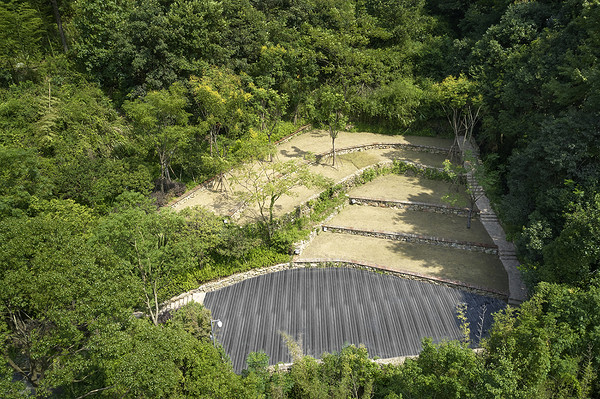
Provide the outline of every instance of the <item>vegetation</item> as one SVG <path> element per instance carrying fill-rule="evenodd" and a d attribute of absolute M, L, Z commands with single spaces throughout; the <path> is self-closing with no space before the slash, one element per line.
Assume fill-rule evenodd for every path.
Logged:
<path fill-rule="evenodd" d="M 600 253 L 600 161 L 600 3 L 596 0 L 541 1 L 476 0 L 354 1 L 163 0 L 7 0 L 0 4 L 0 350 L 0 397 L 115 397 L 582 397 L 599 397 Z M 334 155 L 336 133 L 348 123 L 383 131 L 471 137 L 479 144 L 488 171 L 496 177 L 493 189 L 501 219 L 515 242 L 532 297 L 521 308 L 499 315 L 481 354 L 476 355 L 459 343 L 423 344 L 423 355 L 400 366 L 377 367 L 368 362 L 365 349 L 349 347 L 322 359 L 300 358 L 289 373 L 266 373 L 264 356 L 253 355 L 246 375 L 238 377 L 202 331 L 202 311 L 195 310 L 158 326 L 157 307 L 162 300 L 203 281 L 288 259 L 286 246 L 301 222 L 283 227 L 268 217 L 268 233 L 256 225 L 234 226 L 200 209 L 174 213 L 156 208 L 184 189 L 258 156 L 256 142 L 273 142 L 303 122 L 312 121 L 329 129 Z M 336 199 L 327 197 L 320 206 L 326 208 Z M 133 311 L 141 311 L 149 317 L 133 318 Z M 11 382 L 14 374 L 25 382 Z"/>

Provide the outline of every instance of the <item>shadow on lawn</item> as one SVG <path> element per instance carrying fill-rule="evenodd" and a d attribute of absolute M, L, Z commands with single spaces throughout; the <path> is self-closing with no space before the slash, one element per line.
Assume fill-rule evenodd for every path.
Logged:
<path fill-rule="evenodd" d="M 292 146 L 292 151 L 284 150 L 280 150 L 280 154 L 285 158 L 304 158 L 308 153 L 309 152 L 303 150 L 296 146 Z"/>
<path fill-rule="evenodd" d="M 355 195 L 364 197 L 402 201 L 410 201 L 435 204 L 440 205 L 448 205 L 442 199 L 443 196 L 450 192 L 450 184 L 446 182 L 426 179 L 414 176 L 398 175 L 386 175 L 366 184 L 350 191 L 350 196 Z"/>
<path fill-rule="evenodd" d="M 433 146 L 434 147 L 450 149 L 451 145 L 452 147 L 453 139 L 451 138 L 441 138 L 437 137 L 417 136 L 404 136 L 404 139 L 409 143 L 415 145 Z"/>
<path fill-rule="evenodd" d="M 508 287 L 507 276 L 501 263 L 497 256 L 457 249 L 428 245 L 389 241 L 385 245 L 387 250 L 396 254 L 399 258 L 408 259 L 418 263 L 423 270 L 423 274 L 445 279 L 459 281 L 469 284 L 499 291 L 507 291 Z M 398 261 L 400 270 L 402 268 L 401 262 Z"/>
<path fill-rule="evenodd" d="M 473 220 L 469 230 L 466 225 L 468 218 L 454 215 L 448 215 L 429 212 L 422 212 L 405 210 L 396 212 L 393 218 L 394 225 L 405 226 L 398 232 L 414 233 L 432 237 L 436 237 L 456 240 L 492 244 L 494 243 L 479 220 Z"/>

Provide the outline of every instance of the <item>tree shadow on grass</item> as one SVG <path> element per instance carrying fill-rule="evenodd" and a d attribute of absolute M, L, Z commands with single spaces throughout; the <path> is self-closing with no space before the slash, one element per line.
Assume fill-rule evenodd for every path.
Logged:
<path fill-rule="evenodd" d="M 441 148 L 446 148 L 449 150 L 453 142 L 453 138 L 425 137 L 427 136 L 412 136 L 408 135 L 403 138 L 409 143 L 415 145 L 419 145 L 436 147 Z"/>
<path fill-rule="evenodd" d="M 283 149 L 278 152 L 286 158 L 290 158 L 290 159 L 294 158 L 298 159 L 299 158 L 304 158 L 307 154 L 308 156 L 308 152 L 303 150 L 296 146 L 292 146 L 292 150 L 291 151 Z"/>
<path fill-rule="evenodd" d="M 418 273 L 449 280 L 458 281 L 477 286 L 507 293 L 508 287 L 508 278 L 502 264 L 497 256 L 483 253 L 431 245 L 406 243 L 402 242 L 389 241 L 384 245 L 388 251 L 392 252 L 402 259 L 406 259 L 412 264 L 411 268 Z M 402 270 L 402 262 L 398 261 L 396 265 Z"/>
<path fill-rule="evenodd" d="M 388 175 L 379 178 L 362 186 L 357 187 L 350 191 L 350 196 L 355 195 L 363 197 L 372 198 L 401 201 L 410 201 L 435 204 L 438 205 L 448 205 L 441 198 L 450 191 L 450 184 L 445 182 L 421 178 L 416 176 L 398 175 Z"/>
<path fill-rule="evenodd" d="M 399 232 L 415 233 L 427 236 L 462 241 L 493 244 L 493 240 L 489 236 L 487 232 L 479 220 L 472 220 L 470 229 L 467 228 L 467 218 L 461 216 L 441 214 L 429 212 L 409 211 L 397 211 L 393 217 L 392 221 L 401 226 L 410 226 L 410 228 L 406 228 Z"/>

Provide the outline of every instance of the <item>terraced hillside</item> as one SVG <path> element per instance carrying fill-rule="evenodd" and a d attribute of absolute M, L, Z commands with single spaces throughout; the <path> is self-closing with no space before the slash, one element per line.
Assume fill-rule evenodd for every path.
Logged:
<path fill-rule="evenodd" d="M 457 204 L 458 208 L 454 210 L 442 199 L 451 191 L 449 183 L 415 176 L 387 175 L 351 189 L 349 206 L 324 226 L 323 231 L 294 260 L 304 262 L 308 260 L 341 260 L 379 266 L 397 271 L 409 272 L 438 279 L 459 282 L 509 295 L 507 277 L 498 256 L 498 251 L 481 222 L 476 217 L 468 230 L 463 204 Z M 281 160 L 296 159 L 303 160 L 310 154 L 317 156 L 318 162 L 310 163 L 311 172 L 321 174 L 335 182 L 339 182 L 371 165 L 400 160 L 425 167 L 440 168 L 451 144 L 451 140 L 427 137 L 386 136 L 369 133 L 340 132 L 336 141 L 339 155 L 337 165 L 333 168 L 328 158 L 331 142 L 328 132 L 313 130 L 296 136 L 277 146 L 277 158 Z M 251 206 L 245 209 L 232 194 L 242 188 L 224 182 L 225 190 L 203 187 L 186 195 L 171 205 L 175 210 L 191 206 L 203 206 L 220 215 L 232 215 L 241 209 L 240 222 L 251 220 L 259 213 Z M 279 199 L 275 207 L 275 215 L 279 216 L 291 212 L 299 205 L 318 194 L 319 189 L 301 187 Z M 481 221 L 497 223 L 486 212 Z M 229 177 L 241 172 L 234 170 L 229 172 Z"/>
<path fill-rule="evenodd" d="M 381 356 L 401 356 L 418 353 L 419 338 L 432 335 L 436 340 L 458 337 L 455 310 L 463 301 L 471 304 L 469 319 L 474 324 L 484 303 L 493 303 L 493 309 L 501 309 L 510 292 L 510 283 L 502 258 L 513 256 L 505 245 L 497 247 L 503 232 L 486 202 L 480 216 L 477 208 L 471 226 L 467 228 L 467 211 L 459 204 L 452 208 L 443 198 L 451 189 L 449 183 L 413 176 L 389 174 L 350 189 L 346 207 L 320 226 L 319 232 L 288 265 L 276 266 L 275 270 L 308 266 L 347 265 L 377 269 L 408 278 L 399 280 L 418 280 L 432 291 L 406 301 L 405 291 L 372 292 L 378 299 L 366 308 L 359 302 L 361 286 L 354 273 L 344 274 L 344 284 L 355 287 L 355 296 L 345 301 L 341 309 L 326 301 L 343 294 L 334 294 L 336 284 L 318 285 L 321 268 L 302 271 L 302 278 L 294 280 L 295 273 L 251 272 L 208 284 L 175 299 L 168 305 L 172 310 L 191 300 L 204 300 L 215 318 L 221 319 L 225 325 L 217 336 L 239 371 L 243 368 L 245 356 L 251 351 L 268 350 L 272 363 L 289 360 L 279 332 L 284 332 L 295 338 L 304 337 L 309 354 L 319 356 L 324 351 L 338 351 L 342 342 L 370 343 L 372 353 Z M 365 167 L 398 159 L 425 167 L 440 168 L 451 141 L 428 138 L 391 137 L 360 133 L 341 133 L 337 142 L 341 151 L 335 168 L 328 163 L 329 137 L 325 132 L 311 131 L 278 146 L 279 159 L 304 158 L 308 153 L 316 154 L 319 162 L 311 164 L 311 170 L 338 182 L 360 172 Z M 229 187 L 228 193 L 206 187 L 189 194 L 172 207 L 177 209 L 200 204 L 221 215 L 230 215 L 240 207 L 229 194 L 239 188 Z M 412 315 L 401 322 L 402 330 L 394 323 L 382 319 L 374 332 L 365 334 L 365 318 L 390 307 L 393 302 L 400 306 L 396 311 Z M 277 202 L 276 215 L 283 215 L 317 194 L 317 190 L 303 188 Z M 451 286 L 461 294 L 444 299 L 448 288 L 439 285 Z M 242 221 L 252 218 L 254 210 L 249 207 L 241 217 Z M 410 348 L 403 348 L 401 343 L 410 341 Z M 475 297 L 465 301 L 467 292 Z M 349 316 L 352 312 L 359 312 L 357 317 Z M 327 320 L 335 320 L 335 325 L 329 325 Z M 428 329 L 419 329 L 424 322 Z"/>
<path fill-rule="evenodd" d="M 338 182 L 367 166 L 397 159 L 402 160 L 408 160 L 425 165 L 440 166 L 446 155 L 406 149 L 390 148 L 374 148 L 367 151 L 354 152 L 340 155 L 337 159 L 336 167 L 333 167 L 327 157 L 321 157 L 320 161 L 309 165 L 310 171 Z M 231 215 L 241 208 L 242 204 L 237 201 L 234 193 L 242 188 L 231 183 L 232 179 L 239 171 L 234 170 L 229 172 L 224 183 L 224 188 L 203 187 L 186 194 L 170 206 L 177 211 L 191 206 L 202 206 L 220 215 Z M 336 144 L 339 153 L 343 153 L 344 148 L 353 148 L 360 145 L 371 145 L 376 143 L 393 145 L 416 146 L 427 146 L 447 148 L 452 144 L 449 140 L 426 137 L 386 136 L 367 133 L 358 133 L 340 132 Z M 321 131 L 311 131 L 297 136 L 288 141 L 278 145 L 275 160 L 302 160 L 310 154 L 322 154 L 331 150 L 331 140 L 327 132 Z M 299 205 L 318 193 L 318 189 L 308 189 L 303 187 L 295 190 L 289 195 L 284 195 L 277 203 L 275 209 L 275 215 L 280 216 L 292 211 Z M 257 209 L 250 206 L 242 217 L 247 220 L 251 218 L 257 214 Z"/>

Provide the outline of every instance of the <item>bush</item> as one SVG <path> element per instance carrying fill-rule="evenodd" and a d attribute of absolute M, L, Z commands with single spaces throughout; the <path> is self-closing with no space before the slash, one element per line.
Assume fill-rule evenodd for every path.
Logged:
<path fill-rule="evenodd" d="M 271 248 L 279 253 L 284 254 L 292 254 L 293 250 L 293 244 L 307 237 L 308 235 L 308 230 L 302 230 L 302 226 L 293 225 L 289 227 L 275 231 L 271 239 Z"/>

